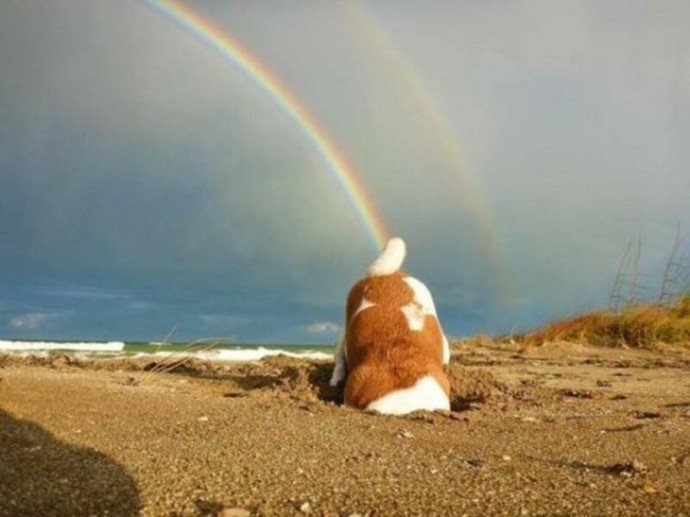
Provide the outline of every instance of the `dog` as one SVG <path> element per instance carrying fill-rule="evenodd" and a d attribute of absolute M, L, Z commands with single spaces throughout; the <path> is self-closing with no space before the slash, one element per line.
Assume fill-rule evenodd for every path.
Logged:
<path fill-rule="evenodd" d="M 404 414 L 417 410 L 450 410 L 450 384 L 444 370 L 450 359 L 449 345 L 438 320 L 433 300 L 428 289 L 421 281 L 406 275 L 400 270 L 406 254 L 406 245 L 400 237 L 388 241 L 382 253 L 368 268 L 366 277 L 355 283 L 348 295 L 345 310 L 345 325 L 343 333 L 336 346 L 335 363 L 330 384 L 336 386 L 345 379 L 344 401 L 347 406 L 389 414 Z"/>

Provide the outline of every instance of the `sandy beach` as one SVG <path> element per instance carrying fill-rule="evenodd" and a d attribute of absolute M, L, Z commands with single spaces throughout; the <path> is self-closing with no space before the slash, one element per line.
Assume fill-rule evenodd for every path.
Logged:
<path fill-rule="evenodd" d="M 42 360 L 0 356 L 0 515 L 233 515 L 690 515 L 690 350 L 681 348 L 652 351 L 600 348 L 559 342 L 521 352 L 516 345 L 476 341 L 456 345 L 449 373 L 453 384 L 453 413 L 418 413 L 403 417 L 381 416 L 341 407 L 341 391 L 327 386 L 332 362 L 276 357 L 253 363 L 192 363 L 171 373 L 153 373 L 145 360 L 82 362 L 63 355 Z"/>

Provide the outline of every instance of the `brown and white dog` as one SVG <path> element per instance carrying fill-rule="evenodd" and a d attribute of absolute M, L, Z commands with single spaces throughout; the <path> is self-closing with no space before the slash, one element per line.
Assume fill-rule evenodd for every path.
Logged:
<path fill-rule="evenodd" d="M 440 326 L 430 292 L 422 282 L 404 274 L 400 271 L 406 252 L 404 240 L 395 237 L 387 243 L 382 254 L 368 268 L 366 277 L 358 281 L 352 288 L 347 299 L 344 332 L 336 348 L 334 368 L 330 383 L 334 387 L 345 378 L 345 402 L 348 406 L 391 414 L 403 414 L 418 410 L 449 410 L 449 382 L 443 367 L 450 359 L 449 346 Z"/>

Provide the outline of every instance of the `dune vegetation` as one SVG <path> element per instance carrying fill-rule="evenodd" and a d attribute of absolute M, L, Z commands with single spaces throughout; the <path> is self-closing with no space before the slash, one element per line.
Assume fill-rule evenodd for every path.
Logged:
<path fill-rule="evenodd" d="M 628 306 L 621 310 L 605 310 L 595 311 L 551 322 L 542 327 L 529 332 L 519 337 L 518 341 L 526 345 L 539 345 L 546 342 L 561 341 L 569 341 L 596 345 L 611 346 L 651 347 L 658 343 L 690 345 L 690 292 L 668 305 L 650 303 Z"/>
<path fill-rule="evenodd" d="M 645 276 L 640 270 L 642 238 L 630 242 L 623 256 L 611 290 L 610 308 L 586 313 L 557 320 L 520 336 L 516 339 L 526 347 L 556 341 L 567 341 L 606 346 L 622 346 L 650 348 L 661 343 L 690 346 L 690 262 L 683 250 L 685 240 L 678 225 L 675 239 L 661 281 L 658 297 L 653 301 L 644 301 L 644 290 L 640 285 L 640 279 Z"/>

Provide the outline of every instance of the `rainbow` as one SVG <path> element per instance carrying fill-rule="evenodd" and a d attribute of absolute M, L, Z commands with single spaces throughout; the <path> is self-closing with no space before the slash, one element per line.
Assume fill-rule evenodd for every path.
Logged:
<path fill-rule="evenodd" d="M 382 249 L 388 234 L 381 216 L 376 210 L 360 179 L 327 133 L 293 95 L 257 58 L 253 56 L 225 31 L 178 0 L 142 0 L 146 4 L 195 37 L 244 73 L 277 104 L 280 109 L 298 126 L 323 160 L 327 169 L 344 193 L 353 211 L 364 228 L 374 251 L 378 252 Z"/>

